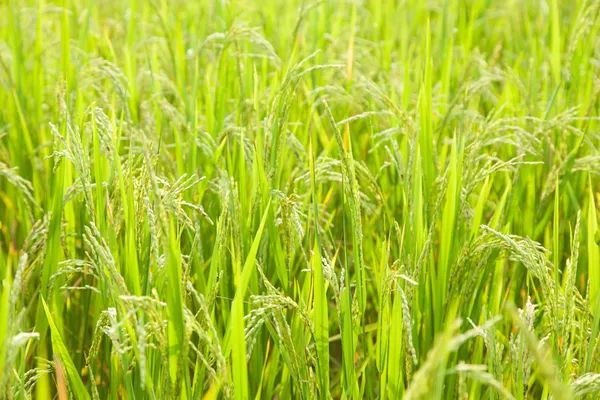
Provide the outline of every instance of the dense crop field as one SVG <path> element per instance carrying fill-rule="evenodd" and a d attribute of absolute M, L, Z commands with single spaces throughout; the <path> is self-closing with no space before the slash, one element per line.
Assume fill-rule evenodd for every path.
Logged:
<path fill-rule="evenodd" d="M 600 0 L 318 0 L 211 0 L 189 1 L 145 0 L 0 0 L 0 398 L 5 399 L 403 399 L 592 399 L 600 389 L 600 31 Z"/>

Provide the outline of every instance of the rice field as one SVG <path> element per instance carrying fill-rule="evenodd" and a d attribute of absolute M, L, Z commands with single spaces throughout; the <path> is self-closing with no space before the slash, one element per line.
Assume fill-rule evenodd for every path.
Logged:
<path fill-rule="evenodd" d="M 196 0 L 0 0 L 0 399 L 538 399 L 597 399 L 600 391 L 600 0 Z"/>

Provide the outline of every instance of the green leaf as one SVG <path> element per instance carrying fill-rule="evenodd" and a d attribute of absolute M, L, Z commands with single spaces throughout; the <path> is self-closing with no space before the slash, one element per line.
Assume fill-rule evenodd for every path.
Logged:
<path fill-rule="evenodd" d="M 70 383 L 70 387 L 77 399 L 91 399 L 81 379 L 80 375 L 71 358 L 68 350 L 64 344 L 60 334 L 60 332 L 53 319 L 49 309 L 43 297 L 40 296 L 41 301 L 50 327 L 53 352 L 58 356 L 63 365 Z"/>

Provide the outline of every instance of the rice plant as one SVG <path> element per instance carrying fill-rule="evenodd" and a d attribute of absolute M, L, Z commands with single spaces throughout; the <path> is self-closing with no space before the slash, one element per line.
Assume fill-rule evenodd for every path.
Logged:
<path fill-rule="evenodd" d="M 0 0 L 0 399 L 585 399 L 600 397 L 600 0 L 315 0 L 199 0 Z"/>

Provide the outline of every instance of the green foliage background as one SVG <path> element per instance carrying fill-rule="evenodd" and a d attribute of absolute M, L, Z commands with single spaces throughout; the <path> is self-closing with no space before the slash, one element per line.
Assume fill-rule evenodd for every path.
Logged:
<path fill-rule="evenodd" d="M 181 398 L 290 399 L 526 399 L 593 398 L 600 388 L 598 330 L 600 326 L 600 253 L 598 242 L 600 45 L 597 0 L 405 0 L 291 1 L 43 0 L 0 0 L 0 398 L 153 399 Z"/>

